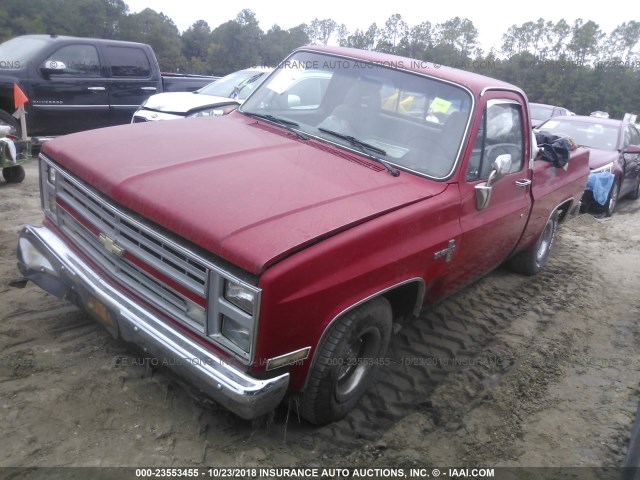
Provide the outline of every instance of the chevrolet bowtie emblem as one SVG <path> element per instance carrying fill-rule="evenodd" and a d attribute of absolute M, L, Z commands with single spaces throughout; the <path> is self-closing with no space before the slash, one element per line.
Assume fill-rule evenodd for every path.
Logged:
<path fill-rule="evenodd" d="M 434 259 L 439 259 L 444 257 L 445 258 L 445 262 L 450 262 L 452 255 L 456 249 L 455 240 L 451 239 L 453 240 L 449 240 L 447 248 L 441 250 L 434 253 Z"/>
<path fill-rule="evenodd" d="M 121 257 L 125 254 L 126 250 L 116 244 L 114 240 L 102 233 L 100 233 L 99 238 L 100 243 L 102 244 L 107 251 L 119 257 Z"/>

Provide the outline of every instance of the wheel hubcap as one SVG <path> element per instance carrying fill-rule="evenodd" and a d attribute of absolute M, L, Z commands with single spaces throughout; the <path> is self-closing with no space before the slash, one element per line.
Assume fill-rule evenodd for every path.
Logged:
<path fill-rule="evenodd" d="M 611 192 L 611 197 L 609 201 L 609 206 L 608 208 L 609 212 L 613 212 L 614 209 L 617 201 L 618 191 L 618 184 L 614 182 L 613 188 Z"/>
<path fill-rule="evenodd" d="M 543 260 L 547 252 L 549 251 L 551 243 L 553 239 L 553 233 L 554 227 L 552 222 L 548 222 L 545 228 L 542 236 L 540 240 L 540 244 L 536 256 L 536 260 L 539 264 Z"/>
<path fill-rule="evenodd" d="M 375 358 L 379 351 L 381 343 L 381 339 L 380 334 L 377 329 L 370 329 L 365 331 L 350 344 L 345 355 L 341 360 L 341 364 L 338 371 L 335 393 L 336 400 L 341 403 L 349 400 L 353 394 L 366 379 L 370 370 L 374 364 Z"/>

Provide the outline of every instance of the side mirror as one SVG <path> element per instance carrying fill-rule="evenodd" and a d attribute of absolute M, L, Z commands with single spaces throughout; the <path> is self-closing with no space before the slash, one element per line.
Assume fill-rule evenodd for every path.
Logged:
<path fill-rule="evenodd" d="M 492 165 L 492 170 L 489 175 L 487 182 L 488 185 L 490 185 L 501 178 L 508 174 L 511 168 L 511 164 L 512 158 L 511 154 L 502 154 L 497 157 L 494 161 Z"/>
<path fill-rule="evenodd" d="M 287 98 L 288 102 L 288 106 L 289 108 L 296 107 L 301 105 L 301 100 L 300 96 L 293 94 L 289 94 Z"/>
<path fill-rule="evenodd" d="M 492 192 L 492 185 L 510 172 L 512 159 L 511 154 L 502 154 L 497 157 L 492 164 L 492 169 L 486 182 L 479 184 L 475 186 L 477 209 L 481 210 L 487 207 L 490 201 Z"/>
<path fill-rule="evenodd" d="M 64 62 L 52 60 L 47 60 L 40 69 L 43 74 L 48 75 L 58 73 L 63 73 L 67 68 Z"/>

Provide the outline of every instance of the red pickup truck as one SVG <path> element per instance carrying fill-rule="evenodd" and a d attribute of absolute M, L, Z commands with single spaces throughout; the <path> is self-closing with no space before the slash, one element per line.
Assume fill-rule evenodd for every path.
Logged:
<path fill-rule="evenodd" d="M 372 381 L 376 370 L 394 360 L 384 356 L 396 318 L 417 313 L 425 306 L 507 261 L 516 270 L 532 275 L 543 267 L 553 244 L 557 226 L 577 210 L 589 171 L 587 149 L 574 149 L 564 169 L 539 159 L 529 123 L 527 98 L 519 88 L 490 78 L 432 64 L 367 51 L 309 46 L 293 52 L 236 112 L 221 118 L 127 125 L 66 136 L 47 143 L 39 156 L 44 226 L 26 226 L 20 234 L 17 253 L 22 285 L 29 281 L 84 308 L 116 335 L 142 346 L 242 418 L 254 418 L 275 408 L 287 394 L 299 396 L 300 411 L 307 420 L 320 425 L 343 417 L 359 400 Z"/>

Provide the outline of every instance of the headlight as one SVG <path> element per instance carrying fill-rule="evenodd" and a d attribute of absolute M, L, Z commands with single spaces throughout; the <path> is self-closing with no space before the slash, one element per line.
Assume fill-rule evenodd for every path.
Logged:
<path fill-rule="evenodd" d="M 260 308 L 260 290 L 256 287 L 235 278 L 229 277 L 223 279 L 218 304 L 217 326 L 216 332 L 221 336 L 220 341 L 236 353 L 241 355 L 246 360 L 250 359 L 257 327 L 258 316 Z"/>
<path fill-rule="evenodd" d="M 56 221 L 57 209 L 56 187 L 58 176 L 59 175 L 56 168 L 47 162 L 42 162 L 41 167 L 41 174 L 40 178 L 41 190 L 41 197 L 42 207 L 44 211 L 52 220 Z"/>
<path fill-rule="evenodd" d="M 256 298 L 255 292 L 240 284 L 232 281 L 227 280 L 225 283 L 225 287 L 224 298 L 231 303 L 245 312 L 251 315 L 255 312 L 255 302 Z"/>
<path fill-rule="evenodd" d="M 601 173 L 606 172 L 610 173 L 613 171 L 614 165 L 614 161 L 610 163 L 596 169 L 594 169 L 590 172 L 595 173 Z"/>
<path fill-rule="evenodd" d="M 236 104 L 231 104 L 233 105 L 228 105 L 217 107 L 208 108 L 200 110 L 187 114 L 188 118 L 196 117 L 211 116 L 222 116 L 232 112 L 239 106 Z"/>
<path fill-rule="evenodd" d="M 222 327 L 221 331 L 222 335 L 242 349 L 243 351 L 248 352 L 251 350 L 251 329 L 224 315 L 222 317 Z"/>
<path fill-rule="evenodd" d="M 57 172 L 55 168 L 53 166 L 49 165 L 47 169 L 48 171 L 48 175 L 47 173 L 48 180 L 52 185 L 56 185 Z"/>

